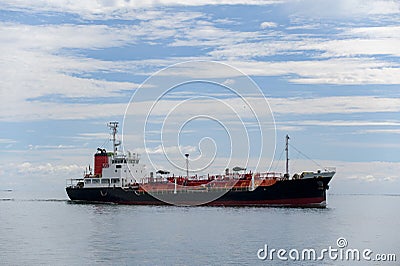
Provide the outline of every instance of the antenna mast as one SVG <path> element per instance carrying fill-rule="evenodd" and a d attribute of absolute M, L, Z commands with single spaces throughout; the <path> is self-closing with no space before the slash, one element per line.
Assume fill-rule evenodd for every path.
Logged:
<path fill-rule="evenodd" d="M 288 135 L 286 135 L 286 145 L 285 149 L 286 153 L 286 170 L 285 177 L 288 178 L 289 178 L 289 147 L 288 149 L 289 143 L 289 139 L 290 139 Z"/>
<path fill-rule="evenodd" d="M 112 136 L 113 148 L 114 156 L 118 155 L 117 154 L 117 146 L 119 146 L 121 144 L 120 141 L 116 140 L 116 135 L 118 126 L 118 122 L 116 121 L 112 122 L 109 122 L 108 125 L 112 131 Z"/>
<path fill-rule="evenodd" d="M 188 180 L 189 178 L 189 154 L 187 153 L 185 154 L 186 160 L 186 174 Z"/>

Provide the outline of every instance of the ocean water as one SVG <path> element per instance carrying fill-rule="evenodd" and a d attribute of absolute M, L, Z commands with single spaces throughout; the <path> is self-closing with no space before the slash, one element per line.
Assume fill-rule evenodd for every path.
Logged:
<path fill-rule="evenodd" d="M 13 198 L 13 192 L 0 192 L 0 264 L 7 265 L 253 265 L 400 265 L 400 196 L 380 195 L 328 195 L 328 209 L 230 207 L 172 207 L 130 206 L 103 204 L 78 204 L 65 200 Z M 396 261 L 364 261 L 331 259 L 326 252 L 322 260 L 296 260 L 289 258 L 285 261 L 273 256 L 261 261 L 257 254 L 260 249 L 285 249 L 287 258 L 289 250 L 315 249 L 319 257 L 321 250 L 331 247 L 340 250 L 337 241 L 340 237 L 348 245 L 342 249 L 372 250 L 371 258 L 376 254 L 396 254 Z"/>

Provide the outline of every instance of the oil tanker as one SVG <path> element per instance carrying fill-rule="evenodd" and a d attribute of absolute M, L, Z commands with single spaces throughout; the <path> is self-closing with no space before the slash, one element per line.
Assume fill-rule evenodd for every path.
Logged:
<path fill-rule="evenodd" d="M 125 153 L 118 151 L 118 146 L 122 143 L 116 139 L 118 122 L 109 122 L 108 125 L 112 132 L 113 151 L 109 152 L 99 147 L 94 155 L 94 171 L 86 171 L 83 177 L 67 179 L 66 191 L 72 202 L 108 203 L 141 205 L 169 205 L 192 206 L 200 205 L 209 206 L 263 206 L 286 207 L 312 207 L 325 208 L 327 204 L 327 192 L 330 181 L 336 172 L 335 168 L 327 168 L 315 171 L 306 171 L 289 175 L 288 144 L 290 136 L 286 135 L 286 173 L 271 172 L 255 173 L 240 167 L 235 167 L 231 170 L 225 169 L 224 174 L 196 176 L 189 176 L 188 160 L 189 154 L 185 154 L 187 166 L 186 176 L 172 175 L 167 171 L 161 170 L 147 174 L 145 167 L 140 161 L 139 154 L 129 152 Z"/>

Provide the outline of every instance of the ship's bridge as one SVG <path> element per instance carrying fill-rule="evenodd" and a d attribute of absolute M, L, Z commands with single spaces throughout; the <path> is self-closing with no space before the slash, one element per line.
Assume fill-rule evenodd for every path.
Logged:
<path fill-rule="evenodd" d="M 135 164 L 139 164 L 140 159 L 140 155 L 136 153 L 132 153 L 128 151 L 127 154 L 119 155 L 119 154 L 113 157 L 111 161 L 112 164 L 121 164 L 126 163 L 134 165 Z"/>
<path fill-rule="evenodd" d="M 121 178 L 120 183 L 123 187 L 125 184 L 139 182 L 145 175 L 145 165 L 139 163 L 140 159 L 139 154 L 129 152 L 126 154 L 118 154 L 115 156 L 110 156 L 108 165 L 102 169 L 102 177 L 115 178 Z"/>

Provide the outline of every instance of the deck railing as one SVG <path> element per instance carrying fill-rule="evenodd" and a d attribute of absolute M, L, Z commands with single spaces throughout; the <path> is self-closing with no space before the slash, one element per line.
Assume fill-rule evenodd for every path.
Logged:
<path fill-rule="evenodd" d="M 66 187 L 75 187 L 77 186 L 79 182 L 84 182 L 84 178 L 78 178 L 74 179 L 73 178 L 69 179 L 66 179 Z"/>

